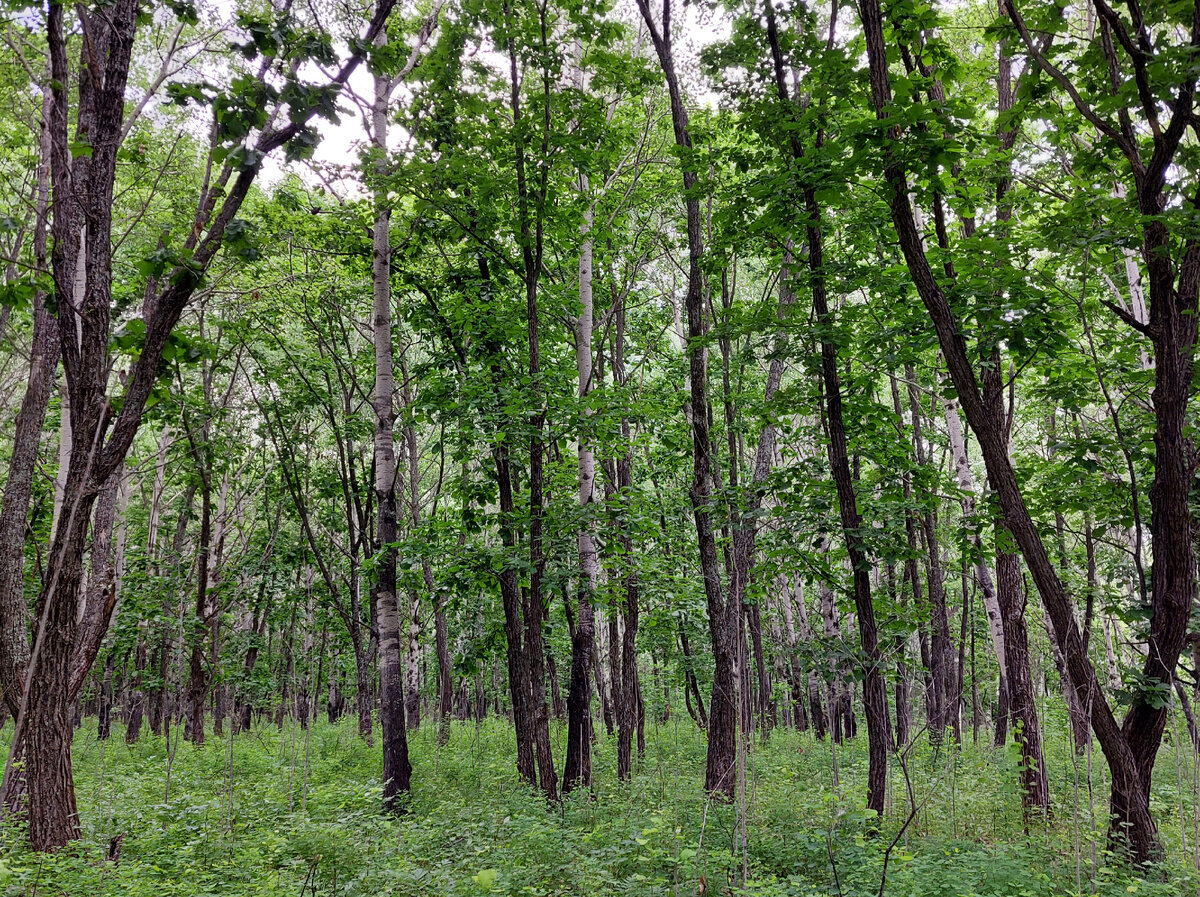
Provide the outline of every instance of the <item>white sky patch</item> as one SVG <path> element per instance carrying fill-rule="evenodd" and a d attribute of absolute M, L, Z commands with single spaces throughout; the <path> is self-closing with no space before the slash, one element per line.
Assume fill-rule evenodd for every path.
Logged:
<path fill-rule="evenodd" d="M 365 65 L 359 65 L 337 103 L 342 113 L 338 124 L 317 118 L 314 124 L 321 138 L 309 163 L 285 163 L 282 151 L 272 155 L 262 164 L 261 183 L 265 186 L 275 185 L 288 174 L 295 174 L 311 185 L 335 186 L 327 177 L 340 169 L 346 169 L 346 175 L 336 180 L 336 189 L 355 194 L 361 190 L 349 169 L 356 165 L 368 138 L 364 117 L 374 93 L 373 76 Z M 684 90 L 697 103 L 712 108 L 717 106 L 718 92 L 699 73 L 699 55 L 703 48 L 730 37 L 731 21 L 724 15 L 702 10 L 695 4 L 680 5 L 677 0 L 674 15 L 676 65 L 684 82 Z M 635 34 L 645 29 L 633 0 L 620 0 L 610 16 L 629 25 Z M 392 124 L 389 143 L 390 149 L 396 150 L 407 140 L 408 134 L 401 128 Z M 641 53 L 654 55 L 649 40 L 644 35 L 640 43 Z M 318 81 L 321 74 L 314 66 L 304 73 L 309 81 Z M 405 102 L 406 92 L 402 84 L 396 93 L 393 104 Z M 232 9 L 231 0 L 218 0 L 217 6 Z M 345 45 L 339 45 L 339 53 L 346 53 Z M 439 39 L 436 31 L 429 44 Z"/>

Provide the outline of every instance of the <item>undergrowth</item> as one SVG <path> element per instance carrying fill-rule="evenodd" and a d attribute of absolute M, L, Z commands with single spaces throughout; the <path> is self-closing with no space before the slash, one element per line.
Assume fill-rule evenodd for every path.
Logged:
<path fill-rule="evenodd" d="M 629 784 L 615 781 L 615 745 L 601 735 L 595 749 L 596 786 L 553 807 L 516 781 L 512 730 L 502 722 L 454 726 L 449 745 L 437 747 L 432 726 L 411 734 L 414 789 L 404 818 L 380 816 L 379 751 L 358 738 L 353 719 L 304 730 L 263 726 L 229 740 L 212 737 L 204 748 L 148 736 L 127 747 L 119 733 L 100 743 L 90 722 L 76 736 L 74 770 L 85 839 L 72 849 L 51 857 L 29 853 L 17 828 L 0 828 L 0 895 L 143 895 L 271 895 L 678 895 L 946 895 L 1171 895 L 1200 892 L 1194 860 L 1195 768 L 1189 753 L 1165 744 L 1155 802 L 1168 855 L 1145 876 L 1105 854 L 1103 760 L 1076 756 L 1062 740 L 1049 740 L 1048 758 L 1056 804 L 1052 818 L 1026 821 L 1020 809 L 1015 754 L 968 742 L 961 750 L 919 746 L 891 768 L 889 810 L 879 832 L 861 810 L 866 769 L 865 738 L 836 747 L 805 734 L 777 731 L 747 756 L 745 809 L 708 801 L 701 787 L 704 759 L 703 737 L 686 718 L 649 730 L 647 749 Z M 106 861 L 112 838 L 121 838 L 119 862 Z"/>

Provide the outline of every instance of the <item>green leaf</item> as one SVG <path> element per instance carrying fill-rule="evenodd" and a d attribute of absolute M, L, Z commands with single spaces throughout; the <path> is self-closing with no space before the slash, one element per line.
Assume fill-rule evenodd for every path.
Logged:
<path fill-rule="evenodd" d="M 489 892 L 493 891 L 499 874 L 497 869 L 491 868 L 485 868 L 476 873 L 472 878 L 482 889 Z"/>

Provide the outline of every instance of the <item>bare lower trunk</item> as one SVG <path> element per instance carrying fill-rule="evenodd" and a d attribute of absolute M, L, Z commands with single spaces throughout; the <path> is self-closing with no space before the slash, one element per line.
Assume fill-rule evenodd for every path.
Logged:
<path fill-rule="evenodd" d="M 437 740 L 439 744 L 447 744 L 449 740 L 453 696 L 452 666 L 449 651 L 448 627 L 443 599 L 436 603 L 434 613 L 435 638 L 438 666 L 438 687 L 439 707 Z"/>
<path fill-rule="evenodd" d="M 408 754 L 407 736 L 404 715 L 403 668 L 402 662 L 400 625 L 395 592 L 383 591 L 388 584 L 385 576 L 381 575 L 376 599 L 376 616 L 380 632 L 379 655 L 380 687 L 380 724 L 383 746 L 384 807 L 386 811 L 395 813 L 403 810 L 399 799 L 410 791 L 411 769 Z"/>
<path fill-rule="evenodd" d="M 205 641 L 208 631 L 205 621 L 208 610 L 207 592 L 209 583 L 209 566 L 211 559 L 211 492 L 207 473 L 204 473 L 201 489 L 201 516 L 197 565 L 197 584 L 195 614 L 189 635 L 188 724 L 186 728 L 187 737 L 199 746 L 205 744 L 205 709 L 208 691 L 208 678 L 204 663 Z"/>
<path fill-rule="evenodd" d="M 1005 653 L 1013 674 L 1007 681 L 1010 712 L 1018 728 L 1014 734 L 1020 745 L 1023 759 L 1022 770 L 1024 802 L 1027 806 L 1047 810 L 1049 806 L 1049 793 L 1044 759 L 1042 755 L 1040 730 L 1033 682 L 1029 675 L 1028 642 L 1025 618 L 1025 600 L 1018 556 L 998 551 L 996 565 L 999 602 L 1004 615 Z"/>
<path fill-rule="evenodd" d="M 421 600 L 416 590 L 412 590 L 409 595 L 407 625 L 407 644 L 405 654 L 405 701 L 406 727 L 413 730 L 418 729 L 420 724 L 420 662 Z"/>
<path fill-rule="evenodd" d="M 127 744 L 134 744 L 139 740 L 143 723 L 146 701 L 143 685 L 143 678 L 148 662 L 148 650 L 143 634 L 142 626 L 139 626 L 139 633 L 134 653 L 134 674 L 126 693 L 126 727 L 125 736 Z"/>
<path fill-rule="evenodd" d="M 25 393 L 14 423 L 13 439 L 0 507 L 0 681 L 6 706 L 14 717 L 18 714 L 30 650 L 28 631 L 29 617 L 24 586 L 24 551 L 27 519 L 39 446 L 59 359 L 59 324 L 48 312 L 45 295 L 39 291 L 32 299 L 33 331 Z M 38 167 L 34 253 L 39 270 L 45 270 L 47 243 L 47 213 L 49 198 L 49 133 L 47 127 L 51 91 L 45 90 L 43 98 L 43 128 L 41 138 L 41 159 Z M 23 793 L 23 772 L 5 781 L 2 798 L 4 810 L 12 809 L 17 803 L 16 796 Z"/>
<path fill-rule="evenodd" d="M 591 785 L 591 746 L 592 734 L 590 672 L 595 641 L 594 611 L 591 602 L 581 588 L 575 630 L 572 635 L 572 659 L 568 693 L 567 715 L 568 719 L 567 746 L 563 778 L 563 794 L 568 793 L 576 787 L 586 787 Z"/>
<path fill-rule="evenodd" d="M 599 565 L 593 522 L 587 517 L 593 513 L 596 474 L 594 453 L 591 447 L 590 432 L 578 437 L 577 501 L 585 517 L 576 537 L 579 565 L 577 621 L 571 639 L 572 650 L 567 705 L 568 728 L 562 790 L 565 795 L 578 785 L 588 787 L 592 781 L 591 745 L 592 735 L 591 700 L 591 675 L 595 646 L 595 617 L 592 601 L 598 585 Z M 585 402 L 593 384 L 593 242 L 590 235 L 593 211 L 589 207 L 584 211 L 578 275 L 578 283 L 581 311 L 575 323 L 577 394 L 581 402 Z M 588 188 L 587 174 L 578 174 L 580 192 L 586 195 Z M 581 67 L 577 87 L 584 87 Z"/>
<path fill-rule="evenodd" d="M 113 682 L 115 659 L 114 651 L 110 650 L 106 660 L 98 698 L 97 717 L 97 739 L 103 741 L 109 739 L 111 734 L 111 716 L 113 704 Z"/>

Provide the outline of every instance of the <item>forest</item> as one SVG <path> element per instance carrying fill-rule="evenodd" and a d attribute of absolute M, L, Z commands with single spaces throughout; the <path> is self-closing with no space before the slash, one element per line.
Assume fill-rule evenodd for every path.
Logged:
<path fill-rule="evenodd" d="M 1196 351 L 1200 301 L 1200 0 L 78 0 L 6 0 L 0 21 L 0 895 L 678 895 L 758 897 L 1200 895 L 1200 629 Z"/>

